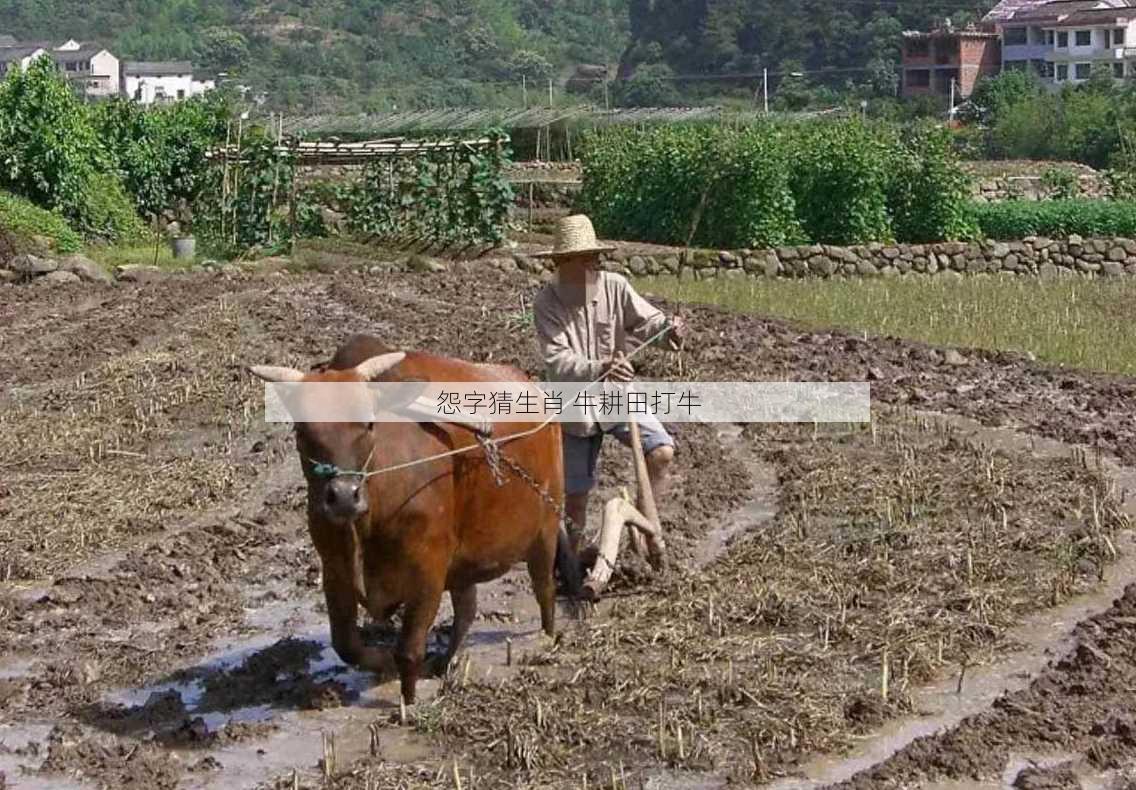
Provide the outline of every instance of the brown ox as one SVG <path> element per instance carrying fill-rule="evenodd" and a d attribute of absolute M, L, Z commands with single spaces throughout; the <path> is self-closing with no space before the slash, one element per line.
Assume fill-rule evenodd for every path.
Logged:
<path fill-rule="evenodd" d="M 390 653 L 363 644 L 356 618 L 360 604 L 376 619 L 388 618 L 399 605 L 405 605 L 402 629 L 394 654 L 404 700 L 413 702 L 427 639 L 444 591 L 449 590 L 455 615 L 445 662 L 453 658 L 476 615 L 476 584 L 500 577 L 521 559 L 526 562 L 540 610 L 543 632 L 553 636 L 555 616 L 554 566 L 559 568 L 571 592 L 578 588 L 578 569 L 566 543 L 559 513 L 534 488 L 506 469 L 504 485 L 497 486 L 480 448 L 366 478 L 341 475 L 329 479 L 313 474 L 313 464 L 329 464 L 344 470 L 377 469 L 422 459 L 477 443 L 471 430 L 447 423 L 381 422 L 371 423 L 298 423 L 295 427 L 297 446 L 307 481 L 309 530 L 320 557 L 333 647 L 344 662 L 385 674 L 392 670 Z M 285 368 L 256 367 L 251 372 L 266 381 L 290 382 L 431 381 L 528 381 L 524 374 L 512 367 L 481 365 L 418 353 L 393 353 L 375 337 L 355 336 L 331 360 L 307 373 Z M 533 435 L 503 443 L 499 450 L 530 473 L 556 503 L 564 501 L 560 426 L 553 423 Z M 494 432 L 499 439 L 537 426 L 537 422 L 498 424 Z"/>

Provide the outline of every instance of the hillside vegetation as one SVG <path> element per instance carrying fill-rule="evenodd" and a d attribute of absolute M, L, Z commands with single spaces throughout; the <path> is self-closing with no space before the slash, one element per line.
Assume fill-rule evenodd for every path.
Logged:
<path fill-rule="evenodd" d="M 639 82 L 615 97 L 625 103 L 672 103 L 732 92 L 752 93 L 753 84 L 728 80 L 690 81 L 685 75 L 751 73 L 767 66 L 776 72 L 806 70 L 811 74 L 782 91 L 788 104 L 811 83 L 872 85 L 879 95 L 894 94 L 898 45 L 903 28 L 929 26 L 944 12 L 961 24 L 987 9 L 989 2 L 952 0 L 932 13 L 924 4 L 890 0 L 844 4 L 823 0 L 719 0 L 448 0 L 61 0 L 0 0 L 0 32 L 23 38 L 79 38 L 99 41 L 127 59 L 192 59 L 203 71 L 228 73 L 265 92 L 272 107 L 296 110 L 371 110 L 446 105 L 518 104 L 522 75 L 542 87 L 550 77 L 560 82 L 580 63 L 622 63 L 621 74 Z"/>

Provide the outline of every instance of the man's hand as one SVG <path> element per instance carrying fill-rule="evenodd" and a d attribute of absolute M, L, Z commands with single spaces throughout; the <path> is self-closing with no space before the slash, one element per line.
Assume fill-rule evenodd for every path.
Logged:
<path fill-rule="evenodd" d="M 617 353 L 612 359 L 605 363 L 604 368 L 604 377 L 609 380 L 621 383 L 627 383 L 632 381 L 634 377 L 634 370 L 631 364 L 621 353 Z"/>
<path fill-rule="evenodd" d="M 685 339 L 687 334 L 685 320 L 680 316 L 675 316 L 671 322 L 671 330 L 667 337 L 668 346 L 674 351 L 682 350 Z"/>

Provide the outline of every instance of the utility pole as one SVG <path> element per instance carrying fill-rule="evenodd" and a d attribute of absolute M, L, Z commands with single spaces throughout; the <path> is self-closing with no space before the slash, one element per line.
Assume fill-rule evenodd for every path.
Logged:
<path fill-rule="evenodd" d="M 548 83 L 549 103 L 549 107 L 552 108 L 554 104 L 553 81 L 550 77 Z"/>
<path fill-rule="evenodd" d="M 523 106 L 527 110 L 527 75 L 522 74 L 522 84 Z"/>
<path fill-rule="evenodd" d="M 763 68 L 763 83 L 764 105 L 764 110 L 765 114 L 769 114 L 769 102 L 768 79 L 768 68 Z"/>
<path fill-rule="evenodd" d="M 953 122 L 954 118 L 955 100 L 955 89 L 956 83 L 954 78 L 952 77 L 950 81 L 949 92 L 949 100 L 948 123 Z"/>

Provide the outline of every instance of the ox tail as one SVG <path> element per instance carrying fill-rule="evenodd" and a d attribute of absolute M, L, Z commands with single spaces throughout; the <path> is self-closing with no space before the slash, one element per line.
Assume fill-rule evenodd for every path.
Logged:
<path fill-rule="evenodd" d="M 561 523 L 558 530 L 555 567 L 560 579 L 564 593 L 572 600 L 579 599 L 582 591 L 583 577 L 579 558 L 572 547 L 565 524 Z"/>

